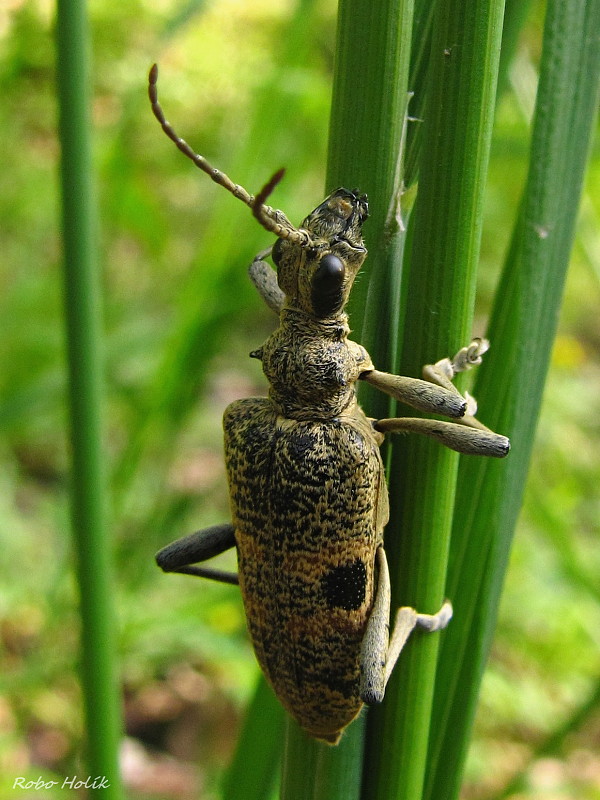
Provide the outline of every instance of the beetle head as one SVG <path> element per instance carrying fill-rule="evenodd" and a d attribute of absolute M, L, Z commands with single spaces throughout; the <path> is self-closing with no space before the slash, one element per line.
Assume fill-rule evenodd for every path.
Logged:
<path fill-rule="evenodd" d="M 187 157 L 213 180 L 251 208 L 255 217 L 264 228 L 278 237 L 271 254 L 278 269 L 278 284 L 287 297 L 288 307 L 293 307 L 319 319 L 331 318 L 340 314 L 346 304 L 353 281 L 366 256 L 361 230 L 368 213 L 367 196 L 341 188 L 329 195 L 304 221 L 300 228 L 296 228 L 282 211 L 266 205 L 266 200 L 283 176 L 283 169 L 276 172 L 255 197 L 240 185 L 233 182 L 226 174 L 215 168 L 201 155 L 195 152 L 176 132 L 166 118 L 158 99 L 158 68 L 156 64 L 150 69 L 148 91 L 153 113 L 166 134 Z"/>
<path fill-rule="evenodd" d="M 362 237 L 362 226 L 368 215 L 367 195 L 341 188 L 333 192 L 313 211 L 308 215 L 299 229 L 309 235 L 309 243 L 299 242 L 284 238 L 278 239 L 273 248 L 272 257 L 278 269 L 278 282 L 290 305 L 321 319 L 338 315 L 346 304 L 355 277 L 367 254 Z"/>

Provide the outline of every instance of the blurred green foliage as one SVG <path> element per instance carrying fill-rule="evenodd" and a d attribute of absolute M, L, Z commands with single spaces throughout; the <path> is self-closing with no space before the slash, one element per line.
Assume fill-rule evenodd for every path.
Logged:
<path fill-rule="evenodd" d="M 246 278 L 245 267 L 268 241 L 245 209 L 193 168 L 161 133 L 146 103 L 146 74 L 153 60 L 161 64 L 159 91 L 168 118 L 193 146 L 253 192 L 279 165 L 288 169 L 273 201 L 297 221 L 322 198 L 335 22 L 333 0 L 228 0 L 173 2 L 94 0 L 90 8 L 94 39 L 94 117 L 105 294 L 108 456 L 111 473 L 121 657 L 130 743 L 125 755 L 131 797 L 215 797 L 218 777 L 233 747 L 242 707 L 258 673 L 247 641 L 241 604 L 236 589 L 158 573 L 153 552 L 177 536 L 228 517 L 219 417 L 228 401 L 266 389 L 258 364 L 246 356 L 271 330 L 274 319 L 263 307 Z M 0 9 L 0 153 L 0 220 L 4 256 L 0 261 L 0 546 L 3 552 L 0 597 L 0 771 L 4 776 L 73 775 L 79 764 L 82 713 L 76 673 L 78 624 L 68 530 L 65 376 L 58 223 L 56 116 L 52 3 L 17 0 Z M 593 798 L 600 789 L 598 685 L 600 681 L 600 457 L 600 196 L 600 156 L 596 143 L 527 493 L 509 573 L 492 663 L 486 677 L 464 797 L 496 798 L 513 775 L 539 753 L 519 796 Z M 525 27 L 498 110 L 488 189 L 478 310 L 481 330 L 522 189 L 543 11 L 536 7 Z M 153 750 L 168 749 L 182 766 L 167 789 L 131 776 L 151 771 Z M 4 778 L 0 798 L 15 795 Z"/>

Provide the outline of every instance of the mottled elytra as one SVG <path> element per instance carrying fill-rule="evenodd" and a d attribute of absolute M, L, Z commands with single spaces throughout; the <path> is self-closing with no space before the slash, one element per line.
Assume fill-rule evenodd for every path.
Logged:
<path fill-rule="evenodd" d="M 388 519 L 388 496 L 379 448 L 387 432 L 420 432 L 461 453 L 502 457 L 510 451 L 508 439 L 489 430 L 475 418 L 475 400 L 462 397 L 452 382 L 454 375 L 480 363 L 489 343 L 476 338 L 454 356 L 424 367 L 423 379 L 397 376 L 376 370 L 364 348 L 348 339 L 348 321 L 344 310 L 354 279 L 366 257 L 361 228 L 368 215 L 367 196 L 342 188 L 331 193 L 298 227 L 264 202 L 284 173 L 278 172 L 255 197 L 217 170 L 179 138 L 163 114 L 157 98 L 157 66 L 150 71 L 149 95 L 155 117 L 178 148 L 212 179 L 250 207 L 259 223 L 278 240 L 256 257 L 249 273 L 261 296 L 279 318 L 278 328 L 252 356 L 260 359 L 270 385 L 268 397 L 245 398 L 232 403 L 224 413 L 225 458 L 228 476 L 232 521 L 193 533 L 158 552 L 157 561 L 162 569 L 240 584 L 248 627 L 258 661 L 284 707 L 310 735 L 334 745 L 365 703 L 381 703 L 389 676 L 407 638 L 415 627 L 434 632 L 446 626 L 453 612 L 447 600 L 435 615 L 421 614 L 406 606 L 397 610 L 390 637 L 390 582 L 382 535 Z M 448 417 L 453 421 L 406 417 L 380 420 L 368 418 L 356 402 L 356 382 L 361 379 L 416 409 Z M 234 546 L 238 554 L 238 575 L 196 565 Z M 264 259 L 270 255 L 276 267 L 276 273 Z"/>

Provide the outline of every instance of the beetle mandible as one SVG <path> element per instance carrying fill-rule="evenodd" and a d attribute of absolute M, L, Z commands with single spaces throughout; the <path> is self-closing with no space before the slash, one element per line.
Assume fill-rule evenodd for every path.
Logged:
<path fill-rule="evenodd" d="M 509 439 L 491 431 L 475 419 L 476 405 L 472 397 L 463 397 L 452 382 L 454 375 L 480 363 L 488 341 L 475 339 L 455 355 L 423 368 L 424 380 L 378 372 L 364 348 L 348 339 L 349 327 L 344 309 L 355 277 L 367 255 L 361 231 L 368 214 L 367 196 L 341 188 L 334 191 L 296 228 L 283 213 L 264 203 L 283 173 L 279 171 L 255 197 L 195 153 L 166 120 L 157 98 L 157 66 L 153 65 L 148 81 L 152 110 L 168 137 L 205 173 L 250 207 L 261 226 L 278 237 L 274 245 L 254 258 L 249 274 L 264 300 L 279 317 L 279 327 L 251 357 L 259 358 L 270 385 L 268 397 L 235 400 L 224 412 L 225 459 L 228 476 L 232 522 L 200 530 L 162 549 L 156 556 L 162 570 L 197 575 L 240 585 L 255 655 L 281 703 L 309 735 L 335 745 L 347 725 L 357 716 L 363 704 L 379 703 L 398 655 L 415 626 L 431 632 L 446 626 L 453 612 L 448 600 L 436 614 L 420 614 L 408 606 L 398 609 L 390 637 L 390 582 L 382 535 L 388 519 L 388 495 L 379 447 L 388 431 L 422 433 L 461 453 L 503 457 L 509 452 Z M 452 418 L 452 422 L 418 418 L 369 419 L 356 402 L 356 382 L 361 379 L 414 408 Z M 239 575 L 196 565 L 234 546 L 237 550 Z M 263 259 L 270 255 L 277 268 L 276 273 Z"/>

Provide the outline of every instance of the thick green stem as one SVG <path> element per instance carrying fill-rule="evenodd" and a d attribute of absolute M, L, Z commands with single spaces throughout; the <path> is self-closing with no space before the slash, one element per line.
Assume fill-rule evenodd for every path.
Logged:
<path fill-rule="evenodd" d="M 376 4 L 365 3 L 360 0 L 341 0 L 339 10 L 326 191 L 342 186 L 366 192 L 369 198 L 370 218 L 364 230 L 369 255 L 363 280 L 354 285 L 350 314 L 353 328 L 360 330 L 362 318 L 366 320 L 359 339 L 382 369 L 391 366 L 398 311 L 390 286 L 398 282 L 398 271 L 393 268 L 403 238 L 398 224 L 401 150 L 408 95 L 408 73 L 413 4 L 411 0 L 385 0 Z M 323 800 L 351 800 L 359 797 L 361 776 L 360 755 L 364 726 L 360 720 L 351 725 L 335 749 L 307 739 L 294 725 L 289 725 L 284 770 L 283 798 L 296 800 L 301 797 Z M 362 400 L 369 414 L 388 416 L 389 400 L 380 394 Z M 313 778 L 306 777 L 306 763 L 315 763 Z M 365 305 L 371 305 L 378 313 L 365 316 Z"/>
<path fill-rule="evenodd" d="M 597 106 L 600 81 L 600 0 L 549 0 L 530 157 L 529 173 L 514 234 L 490 323 L 491 352 L 480 371 L 475 390 L 481 409 L 486 409 L 485 422 L 512 438 L 512 451 L 505 464 L 465 459 L 461 461 L 448 590 L 454 601 L 458 624 L 449 630 L 442 647 L 436 692 L 434 733 L 430 750 L 431 774 L 426 798 L 457 797 L 481 680 L 489 650 L 512 537 L 522 498 L 573 238 L 573 232 Z"/>
<path fill-rule="evenodd" d="M 353 287 L 349 310 L 352 328 L 360 332 L 360 342 L 368 349 L 375 364 L 381 369 L 391 368 L 395 349 L 398 314 L 399 251 L 403 247 L 404 235 L 403 226 L 407 212 L 402 196 L 403 149 L 408 101 L 408 80 L 414 0 L 388 0 L 374 4 L 353 0 L 344 0 L 340 2 L 329 142 L 327 191 L 341 185 L 368 193 L 370 217 L 364 229 L 369 255 L 363 272 Z M 370 413 L 387 413 L 388 401 L 379 394 L 366 392 L 361 396 Z"/>
<path fill-rule="evenodd" d="M 284 724 L 284 712 L 279 702 L 274 695 L 265 678 L 261 675 L 253 698 L 247 712 L 243 727 L 238 738 L 236 752 L 222 782 L 222 800 L 241 800 L 243 794 L 243 800 L 263 800 L 271 796 L 278 772 Z"/>
<path fill-rule="evenodd" d="M 427 99 L 425 108 L 419 190 L 414 212 L 409 271 L 406 281 L 406 306 L 400 374 L 419 375 L 421 366 L 453 353 L 470 341 L 485 180 L 490 146 L 503 11 L 503 0 L 480 0 L 466 4 L 461 0 L 448 0 L 437 4 L 433 24 Z M 444 597 L 458 455 L 428 441 L 406 439 L 394 444 L 390 481 L 392 516 L 386 537 L 394 591 L 394 605 L 409 604 L 429 613 L 438 611 Z M 365 786 L 365 797 L 382 799 L 389 797 L 420 800 L 426 775 L 428 742 L 439 635 L 416 635 L 403 653 L 388 687 L 384 706 L 370 717 L 368 757 L 371 779 Z"/>
<path fill-rule="evenodd" d="M 58 86 L 59 90 L 65 291 L 72 434 L 72 519 L 80 600 L 82 648 L 81 678 L 85 703 L 88 752 L 88 774 L 94 778 L 105 777 L 110 786 L 98 789 L 107 800 L 122 798 L 117 759 L 121 728 L 116 670 L 109 546 L 106 522 L 105 491 L 106 485 L 101 446 L 102 423 L 101 416 L 102 382 L 100 289 L 96 255 L 96 213 L 93 188 L 89 107 L 89 44 L 86 5 L 78 0 L 60 0 L 57 9 Z"/>

